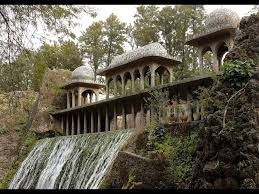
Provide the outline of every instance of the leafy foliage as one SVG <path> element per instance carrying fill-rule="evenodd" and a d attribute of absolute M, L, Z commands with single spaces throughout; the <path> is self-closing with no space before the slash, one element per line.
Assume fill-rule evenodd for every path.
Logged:
<path fill-rule="evenodd" d="M 147 44 L 154 42 L 156 42 L 159 40 L 159 36 L 158 32 L 159 32 L 157 28 L 156 23 L 158 12 L 158 7 L 153 5 L 147 6 L 142 5 L 138 7 L 137 8 L 137 12 L 134 16 L 135 19 L 134 24 L 134 29 L 133 33 L 136 43 L 137 47 L 146 45 Z"/>
<path fill-rule="evenodd" d="M 255 64 L 253 60 L 252 59 L 249 59 L 245 60 L 240 60 L 228 61 L 224 62 L 223 66 L 222 67 L 223 73 L 223 77 L 224 81 L 232 87 L 236 89 L 243 87 L 246 82 L 252 77 L 255 69 Z"/>
<path fill-rule="evenodd" d="M 159 127 L 153 123 L 153 124 L 146 128 L 147 138 L 146 150 L 147 150 L 149 157 L 162 160 L 167 160 L 169 163 L 169 172 L 173 178 L 173 181 L 177 184 L 181 184 L 189 180 L 191 176 L 192 164 L 194 156 L 196 152 L 196 146 L 197 142 L 198 134 L 197 132 L 191 132 L 190 135 L 172 136 L 167 129 L 163 128 L 164 127 Z"/>

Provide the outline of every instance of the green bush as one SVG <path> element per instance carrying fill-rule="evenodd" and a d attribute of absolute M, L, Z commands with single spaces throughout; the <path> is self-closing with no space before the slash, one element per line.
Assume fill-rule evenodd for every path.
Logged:
<path fill-rule="evenodd" d="M 253 60 L 251 59 L 248 59 L 244 60 L 240 60 L 228 61 L 224 62 L 223 66 L 222 67 L 223 76 L 223 80 L 232 87 L 236 89 L 238 89 L 244 86 L 247 81 L 253 76 L 255 68 L 255 64 Z"/>
<path fill-rule="evenodd" d="M 193 132 L 188 136 L 176 137 L 172 137 L 171 146 L 172 144 L 172 149 L 170 153 L 170 165 L 171 173 L 174 178 L 176 182 L 180 182 L 185 181 L 191 176 L 192 164 L 193 157 L 196 151 L 196 145 L 198 136 L 197 132 Z"/>
<path fill-rule="evenodd" d="M 153 123 L 146 128 L 147 138 L 148 139 L 146 147 L 148 156 L 153 159 L 158 159 L 167 160 L 170 166 L 169 168 L 169 172 L 176 184 L 178 183 L 182 183 L 188 180 L 191 176 L 192 164 L 194 156 L 196 152 L 196 147 L 198 136 L 198 132 L 193 132 L 188 135 L 172 136 L 168 131 L 168 130 L 160 126 L 160 127 Z"/>

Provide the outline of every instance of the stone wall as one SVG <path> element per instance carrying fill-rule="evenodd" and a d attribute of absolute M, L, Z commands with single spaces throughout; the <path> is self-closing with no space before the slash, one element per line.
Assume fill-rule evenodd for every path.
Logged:
<path fill-rule="evenodd" d="M 223 130 L 222 121 L 223 123 L 223 110 L 220 110 L 212 112 L 204 119 L 204 126 L 200 128 L 199 141 L 198 140 L 197 155 L 194 164 L 193 173 L 192 188 L 228 189 L 247 188 L 259 188 L 259 129 L 256 123 L 256 119 L 255 104 L 258 99 L 256 97 L 256 91 L 259 87 L 259 80 L 250 80 L 243 93 L 231 102 L 226 115 L 226 126 Z M 217 92 L 216 99 L 225 98 L 227 94 L 232 95 L 233 92 L 219 83 L 213 90 Z"/>
<path fill-rule="evenodd" d="M 255 60 L 257 64 L 257 67 L 259 67 L 259 14 L 253 14 L 249 16 L 247 16 L 242 18 L 240 24 L 240 28 L 236 35 L 234 42 L 234 46 L 232 50 L 227 54 L 225 60 L 230 59 L 239 59 L 243 57 L 247 57 L 251 58 Z"/>

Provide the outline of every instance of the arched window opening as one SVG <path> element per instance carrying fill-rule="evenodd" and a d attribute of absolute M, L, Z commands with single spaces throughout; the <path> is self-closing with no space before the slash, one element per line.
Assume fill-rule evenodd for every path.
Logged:
<path fill-rule="evenodd" d="M 135 86 L 135 90 L 136 92 L 140 92 L 141 90 L 140 74 L 140 73 L 138 69 L 134 71 L 134 75 L 135 83 L 134 81 Z"/>
<path fill-rule="evenodd" d="M 211 71 L 213 68 L 213 54 L 210 47 L 206 47 L 208 48 L 204 49 L 203 53 L 202 57 L 203 55 L 203 70 L 207 71 Z"/>
<path fill-rule="evenodd" d="M 122 94 L 122 83 L 121 76 L 117 76 L 116 78 L 117 90 L 117 96 L 121 96 Z"/>
<path fill-rule="evenodd" d="M 125 85 L 125 89 L 124 87 L 125 91 L 125 94 L 128 95 L 132 93 L 132 82 L 131 78 L 132 80 L 131 75 L 128 71 L 127 73 L 125 73 L 124 77 Z"/>
<path fill-rule="evenodd" d="M 170 82 L 170 73 L 166 67 L 162 66 L 158 67 L 155 71 L 155 83 L 156 87 L 158 85 L 162 85 Z"/>
<path fill-rule="evenodd" d="M 113 97 L 114 95 L 114 80 L 112 79 L 111 78 L 108 82 L 108 94 L 109 98 Z"/>
<path fill-rule="evenodd" d="M 219 70 L 220 68 L 223 63 L 225 57 L 228 51 L 228 48 L 225 42 L 224 42 L 221 44 L 220 45 L 217 52 L 217 57 L 219 66 Z"/>

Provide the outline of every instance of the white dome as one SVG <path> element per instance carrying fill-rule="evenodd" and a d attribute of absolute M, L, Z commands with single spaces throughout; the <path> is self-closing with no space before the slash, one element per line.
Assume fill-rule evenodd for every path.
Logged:
<path fill-rule="evenodd" d="M 82 65 L 82 66 L 76 68 L 72 73 L 72 80 L 93 80 L 94 78 L 94 74 L 91 68 L 87 67 L 86 65 Z"/>
<path fill-rule="evenodd" d="M 213 11 L 208 15 L 205 21 L 205 25 L 206 31 L 209 31 L 214 28 L 220 28 L 224 29 L 224 27 L 232 27 L 237 28 L 239 27 L 240 19 L 237 13 L 229 9 L 224 8 L 220 8 Z"/>

